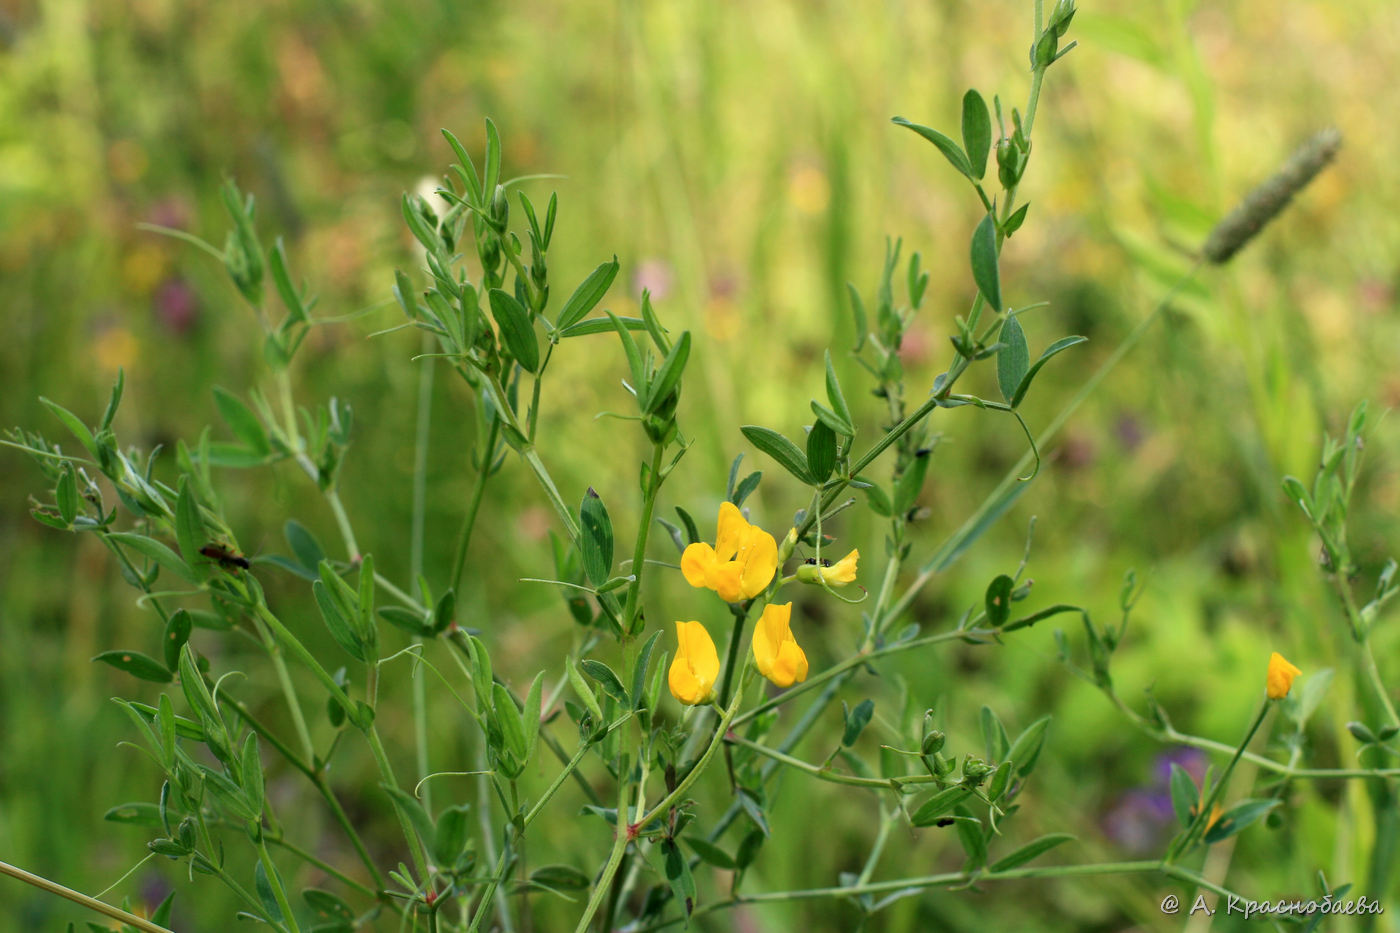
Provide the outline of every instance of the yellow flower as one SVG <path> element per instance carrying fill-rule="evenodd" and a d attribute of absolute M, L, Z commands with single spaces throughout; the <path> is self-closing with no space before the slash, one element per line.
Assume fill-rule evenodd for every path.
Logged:
<path fill-rule="evenodd" d="M 736 602 L 756 596 L 763 592 L 771 581 L 778 567 L 776 542 L 772 535 L 746 521 L 738 508 L 730 502 L 724 502 L 719 509 L 715 547 L 699 542 L 689 545 L 682 554 L 681 568 L 685 578 L 693 587 L 714 589 L 726 602 Z"/>
<path fill-rule="evenodd" d="M 757 667 L 761 674 L 779 687 L 784 688 L 805 680 L 808 672 L 808 664 L 805 654 L 795 640 L 790 630 L 791 602 L 783 605 L 767 605 L 755 628 L 752 646 Z"/>
<path fill-rule="evenodd" d="M 1302 671 L 1277 652 L 1273 652 L 1269 660 L 1266 678 L 1266 688 L 1269 699 L 1276 700 L 1286 697 L 1296 676 Z"/>
<path fill-rule="evenodd" d="M 696 705 L 707 702 L 713 694 L 713 686 L 719 675 L 720 664 L 714 643 L 703 625 L 699 621 L 676 622 L 678 650 L 669 670 L 668 683 L 673 696 L 683 704 Z"/>
<path fill-rule="evenodd" d="M 854 549 L 835 564 L 824 566 L 808 563 L 797 568 L 797 577 L 799 581 L 813 584 L 823 581 L 830 586 L 842 586 L 855 582 L 859 557 L 859 551 Z"/>

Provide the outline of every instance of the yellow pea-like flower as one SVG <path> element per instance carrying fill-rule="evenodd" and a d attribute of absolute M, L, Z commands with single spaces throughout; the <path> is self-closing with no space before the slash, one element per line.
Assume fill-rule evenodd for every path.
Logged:
<path fill-rule="evenodd" d="M 834 564 L 826 566 L 809 563 L 797 568 L 797 578 L 800 582 L 816 584 L 823 581 L 829 586 L 843 586 L 854 582 L 857 574 L 859 555 L 858 549 L 854 549 L 843 558 Z"/>
<path fill-rule="evenodd" d="M 790 622 L 792 602 L 781 605 L 771 604 L 767 605 L 755 628 L 752 645 L 756 666 L 761 674 L 779 687 L 784 688 L 805 680 L 808 672 L 808 664 L 805 654 L 791 633 Z"/>
<path fill-rule="evenodd" d="M 777 570 L 778 564 L 777 543 L 771 534 L 747 522 L 738 508 L 730 502 L 724 502 L 719 508 L 716 542 L 714 546 L 701 542 L 690 544 L 683 553 L 680 565 L 685 578 L 693 587 L 714 589 L 726 602 L 736 602 L 757 596 L 767 588 Z"/>
<path fill-rule="evenodd" d="M 698 621 L 676 621 L 678 644 L 676 656 L 669 669 L 668 678 L 669 688 L 677 700 L 689 706 L 707 703 L 713 694 L 713 688 L 720 671 L 720 663 L 715 646 L 705 627 Z"/>
<path fill-rule="evenodd" d="M 1293 681 L 1302 671 L 1277 652 L 1273 652 L 1269 660 L 1266 678 L 1266 688 L 1269 699 L 1276 700 L 1286 697 L 1290 690 Z"/>

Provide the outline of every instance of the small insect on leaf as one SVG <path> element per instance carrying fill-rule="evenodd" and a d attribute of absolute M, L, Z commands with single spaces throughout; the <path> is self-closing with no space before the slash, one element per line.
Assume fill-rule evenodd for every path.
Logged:
<path fill-rule="evenodd" d="M 219 564 L 221 569 L 230 572 L 235 568 L 246 570 L 250 569 L 251 565 L 247 558 L 221 543 L 210 543 L 200 548 L 199 553 L 205 557 Z"/>

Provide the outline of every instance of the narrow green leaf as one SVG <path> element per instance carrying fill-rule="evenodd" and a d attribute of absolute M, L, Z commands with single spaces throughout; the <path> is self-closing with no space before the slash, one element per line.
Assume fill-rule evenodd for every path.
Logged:
<path fill-rule="evenodd" d="M 999 311 L 1003 309 L 999 276 L 995 218 L 988 212 L 978 225 L 972 238 L 970 255 L 972 275 L 977 286 L 986 301 L 994 310 Z"/>
<path fill-rule="evenodd" d="M 108 539 L 131 548 L 163 567 L 170 570 L 189 582 L 197 583 L 201 580 L 186 563 L 169 547 L 151 538 L 131 532 L 114 532 L 107 535 Z"/>
<path fill-rule="evenodd" d="M 997 352 L 997 372 L 999 388 L 1004 398 L 1009 403 L 1016 397 L 1020 385 L 1028 371 L 1029 363 L 1029 352 L 1024 332 L 1016 317 L 1010 315 L 1002 325 L 999 340 L 1004 346 Z"/>
<path fill-rule="evenodd" d="M 249 450 L 260 457 L 266 457 L 271 451 L 269 440 L 261 423 L 251 409 L 234 395 L 215 385 L 213 392 L 218 410 L 236 438 Z"/>
<path fill-rule="evenodd" d="M 985 752 L 988 762 L 1000 762 L 1007 758 L 1010 746 L 1010 742 L 1004 726 L 995 712 L 988 706 L 984 705 L 980 711 L 980 724 L 984 740 Z"/>
<path fill-rule="evenodd" d="M 493 711 L 507 751 L 512 755 L 517 763 L 523 765 L 527 758 L 528 744 L 523 718 L 508 690 L 498 682 L 493 687 Z"/>
<path fill-rule="evenodd" d="M 812 399 L 810 407 L 819 420 L 832 430 L 835 434 L 845 436 L 854 436 L 855 426 L 830 409 L 816 401 Z"/>
<path fill-rule="evenodd" d="M 77 438 L 82 445 L 92 456 L 97 457 L 98 452 L 94 436 L 90 430 L 76 415 L 54 402 L 41 396 L 39 401 L 46 406 Z"/>
<path fill-rule="evenodd" d="M 696 854 L 702 861 L 724 870 L 735 870 L 737 865 L 734 859 L 716 845 L 700 837 L 685 837 L 684 841 Z"/>
<path fill-rule="evenodd" d="M 483 190 L 485 199 L 489 201 L 492 197 L 499 182 L 502 159 L 502 147 L 499 133 L 493 121 L 487 117 L 486 122 L 487 141 Z"/>
<path fill-rule="evenodd" d="M 951 810 L 972 793 L 972 789 L 961 784 L 937 792 L 925 801 L 911 816 L 912 826 L 921 827 L 933 825 L 938 819 Z"/>
<path fill-rule="evenodd" d="M 967 856 L 963 869 L 967 872 L 975 872 L 985 865 L 987 858 L 986 839 L 981 821 L 975 817 L 969 807 L 961 804 L 955 809 L 959 817 L 955 825 L 960 842 Z"/>
<path fill-rule="evenodd" d="M 989 626 L 993 628 L 1000 628 L 1009 619 L 1011 595 L 1014 585 L 1014 581 L 1010 576 L 1003 574 L 993 579 L 986 590 L 984 603 Z"/>
<path fill-rule="evenodd" d="M 541 724 L 543 671 L 536 675 L 526 696 L 521 714 L 525 737 L 525 752 L 522 760 L 527 763 L 533 756 L 536 749 Z"/>
<path fill-rule="evenodd" d="M 62 465 L 59 479 L 57 483 L 55 495 L 58 508 L 64 522 L 71 525 L 77 516 L 79 498 L 76 487 L 76 480 L 71 464 L 65 461 Z"/>
<path fill-rule="evenodd" d="M 824 421 L 818 420 L 809 429 L 807 441 L 807 465 L 811 476 L 818 483 L 823 483 L 830 477 L 835 465 L 837 450 L 837 442 L 835 433 Z"/>
<path fill-rule="evenodd" d="M 193 488 L 188 476 L 180 476 L 176 504 L 175 527 L 177 543 L 182 556 L 193 567 L 204 568 L 208 561 L 201 563 L 200 549 L 207 543 L 204 523 Z"/>
<path fill-rule="evenodd" d="M 1046 618 L 1067 612 L 1082 611 L 1079 607 L 1068 604 L 1059 604 L 1021 618 L 1011 622 L 1002 627 L 1002 632 L 1009 632 L 1028 627 Z"/>
<path fill-rule="evenodd" d="M 1031 861 L 1048 851 L 1064 843 L 1074 840 L 1078 837 L 1065 833 L 1052 833 L 1041 837 L 1012 852 L 991 865 L 989 871 L 993 873 L 1006 871 L 1018 867 Z"/>
<path fill-rule="evenodd" d="M 1194 818 L 1193 809 L 1199 801 L 1200 795 L 1193 779 L 1179 764 L 1171 764 L 1170 793 L 1174 811 L 1182 828 L 1188 827 Z"/>
<path fill-rule="evenodd" d="M 827 398 L 831 406 L 831 411 L 847 425 L 853 425 L 853 421 L 849 407 L 842 390 L 834 366 L 829 348 L 825 353 L 825 373 Z M 851 431 L 837 433 L 855 433 Z"/>
<path fill-rule="evenodd" d="M 1049 359 L 1072 346 L 1086 342 L 1088 338 L 1081 336 L 1069 336 L 1056 341 L 1050 345 L 1024 375 L 1010 401 L 1012 408 L 1017 407 L 1023 399 L 1037 373 Z"/>
<path fill-rule="evenodd" d="M 1004 236 L 1009 239 L 1023 224 L 1026 218 L 1029 206 L 1029 202 L 1027 202 L 1011 214 L 1003 224 L 1002 229 Z"/>
<path fill-rule="evenodd" d="M 615 319 L 617 323 L 611 317 L 603 317 L 584 320 L 559 331 L 560 339 L 613 332 L 618 326 L 628 331 L 642 331 L 646 329 L 645 323 L 642 319 L 626 317 Z"/>
<path fill-rule="evenodd" d="M 466 804 L 448 808 L 439 815 L 432 845 L 432 854 L 438 865 L 449 868 L 455 865 L 465 849 L 468 838 L 469 827 L 467 816 L 469 808 Z"/>
<path fill-rule="evenodd" d="M 957 143 L 943 134 L 929 127 L 914 123 L 900 116 L 891 119 L 894 124 L 910 129 L 935 145 L 950 163 L 962 174 L 970 179 L 974 177 L 967 157 Z"/>
<path fill-rule="evenodd" d="M 276 239 L 269 257 L 269 266 L 276 289 L 290 319 L 294 321 L 306 321 L 308 317 L 306 308 L 300 294 L 295 287 L 287 267 L 284 243 L 280 236 Z"/>
<path fill-rule="evenodd" d="M 353 657 L 361 661 L 367 661 L 364 647 L 360 642 L 350 620 L 334 596 L 331 588 L 322 580 L 318 580 L 313 583 L 313 592 L 315 600 L 329 631 L 338 644 Z"/>
<path fill-rule="evenodd" d="M 134 651 L 110 650 L 101 653 L 90 659 L 95 662 L 99 661 L 110 665 L 139 679 L 159 683 L 169 683 L 172 679 L 172 673 L 158 661 L 140 652 Z"/>
<path fill-rule="evenodd" d="M 302 891 L 302 896 L 307 905 L 316 916 L 317 920 L 329 921 L 333 920 L 353 922 L 355 918 L 355 913 L 348 903 L 333 893 L 314 888 L 309 888 Z"/>
<path fill-rule="evenodd" d="M 639 402 L 645 398 L 647 392 L 646 375 L 640 350 L 625 324 L 610 312 L 605 312 L 619 336 L 622 343 L 629 366 L 629 371 L 632 378 L 632 387 Z"/>
<path fill-rule="evenodd" d="M 975 89 L 969 89 L 964 96 L 962 103 L 961 125 L 964 148 L 968 159 L 971 176 L 980 180 L 984 176 L 991 143 L 991 120 L 988 108 L 983 98 Z"/>
<path fill-rule="evenodd" d="M 847 747 L 853 746 L 873 716 L 874 706 L 873 700 L 867 698 L 857 705 L 855 709 L 845 716 L 845 725 L 842 740 L 842 744 Z"/>
<path fill-rule="evenodd" d="M 575 692 L 594 719 L 595 724 L 600 725 L 604 723 L 602 711 L 595 694 L 584 679 L 571 655 L 566 655 L 565 660 L 567 676 Z"/>
<path fill-rule="evenodd" d="M 434 636 L 434 628 L 421 612 L 404 607 L 396 606 L 388 606 L 377 609 L 377 615 L 394 626 L 409 632 L 417 637 L 428 638 Z"/>
<path fill-rule="evenodd" d="M 98 427 L 98 433 L 110 429 L 123 396 L 124 388 L 124 369 L 119 367 L 116 379 L 109 397 L 108 403 Z"/>
<path fill-rule="evenodd" d="M 435 828 L 432 820 L 419 801 L 411 794 L 400 788 L 381 783 L 380 787 L 388 794 L 395 807 L 401 812 L 426 845 L 431 845 L 435 837 Z"/>
<path fill-rule="evenodd" d="M 618 260 L 615 256 L 611 261 L 600 265 L 584 279 L 565 302 L 556 319 L 556 326 L 563 331 L 580 321 L 601 301 L 613 282 L 619 270 Z M 645 320 L 639 320 L 640 329 L 645 328 Z"/>
<path fill-rule="evenodd" d="M 595 586 L 600 586 L 608 580 L 613 562 L 614 532 L 607 510 L 596 492 L 590 487 L 584 497 L 579 512 L 582 533 L 581 542 L 581 555 L 583 567 L 588 578 Z"/>
<path fill-rule="evenodd" d="M 162 643 L 166 665 L 169 670 L 175 670 L 178 666 L 180 652 L 189 638 L 193 627 L 193 620 L 188 611 L 180 607 L 171 614 L 164 628 Z"/>
<path fill-rule="evenodd" d="M 579 664 L 580 669 L 590 677 L 597 681 L 606 693 L 625 706 L 629 701 L 626 689 L 617 675 L 606 663 L 593 659 L 584 659 Z"/>
<path fill-rule="evenodd" d="M 662 633 L 660 628 L 649 637 L 639 654 L 634 673 L 632 692 L 634 706 L 640 708 L 645 702 L 644 696 L 647 671 L 652 653 L 655 645 Z"/>
<path fill-rule="evenodd" d="M 284 535 L 297 561 L 308 570 L 315 571 L 326 556 L 324 550 L 314 535 L 297 521 L 290 519 L 284 524 Z"/>
<path fill-rule="evenodd" d="M 514 296 L 500 289 L 492 289 L 489 294 L 490 306 L 506 347 L 524 369 L 532 373 L 537 371 L 539 364 L 539 350 L 537 336 L 525 309 Z"/>
<path fill-rule="evenodd" d="M 924 449 L 917 452 L 896 484 L 892 504 L 892 514 L 904 514 L 914 507 L 925 481 L 931 460 L 931 451 Z"/>
<path fill-rule="evenodd" d="M 755 447 L 772 458 L 802 482 L 810 485 L 815 482 L 809 471 L 806 456 L 796 445 L 780 433 L 761 426 L 747 425 L 741 428 L 742 433 Z"/>
<path fill-rule="evenodd" d="M 254 812 L 262 813 L 264 801 L 264 776 L 258 751 L 257 734 L 250 731 L 245 740 L 240 758 L 240 771 L 242 787 Z"/>
<path fill-rule="evenodd" d="M 1017 777 L 1024 778 L 1032 772 L 1038 759 L 1050 721 L 1052 716 L 1046 715 L 1033 723 L 1022 732 L 1012 744 L 1005 758 L 1015 763 Z"/>
<path fill-rule="evenodd" d="M 1221 815 L 1204 835 L 1204 841 L 1208 844 L 1217 842 L 1237 834 L 1281 803 L 1280 799 L 1253 799 L 1241 801 L 1234 805 Z"/>
<path fill-rule="evenodd" d="M 669 352 L 648 388 L 646 400 L 642 407 L 644 413 L 650 414 L 659 408 L 666 400 L 681 378 L 689 356 L 691 344 L 690 331 L 684 331 Z"/>

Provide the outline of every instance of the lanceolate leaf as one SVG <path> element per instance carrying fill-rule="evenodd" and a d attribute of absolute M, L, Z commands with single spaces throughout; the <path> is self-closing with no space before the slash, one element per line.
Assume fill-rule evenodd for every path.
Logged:
<path fill-rule="evenodd" d="M 1073 835 L 1065 833 L 1053 833 L 1041 837 L 1016 850 L 991 865 L 989 870 L 993 873 L 1010 870 L 1033 860 L 1053 848 L 1075 839 Z"/>
<path fill-rule="evenodd" d="M 991 123 L 990 116 L 986 103 L 976 90 L 970 89 L 965 94 L 962 104 L 962 133 L 964 145 L 969 162 L 972 176 L 980 180 L 984 176 L 991 142 Z"/>
<path fill-rule="evenodd" d="M 956 142 L 943 134 L 929 127 L 914 123 L 902 117 L 897 116 L 891 119 L 894 124 L 910 129 L 934 144 L 957 170 L 965 176 L 971 179 L 973 175 L 971 166 L 966 156 Z"/>
<path fill-rule="evenodd" d="M 1026 371 L 1010 401 L 1011 407 L 1017 407 L 1023 399 L 1037 373 L 1048 360 L 1069 347 L 1085 342 L 1088 338 L 1081 336 L 1069 336 L 1056 341 L 1047 348 L 1036 362 Z"/>
<path fill-rule="evenodd" d="M 611 261 L 600 265 L 579 285 L 566 301 L 556 320 L 556 326 L 561 329 L 565 329 L 578 322 L 598 304 L 611 285 L 618 271 L 619 265 L 616 257 Z"/>
<path fill-rule="evenodd" d="M 756 448 L 771 457 L 801 481 L 811 485 L 814 481 L 808 469 L 806 456 L 794 443 L 778 432 L 759 426 L 748 425 L 741 428 L 743 434 Z"/>
<path fill-rule="evenodd" d="M 997 352 L 997 367 L 998 383 L 1003 396 L 1009 403 L 1015 397 L 1020 385 L 1028 370 L 1029 364 L 1029 352 L 1024 332 L 1016 317 L 1010 315 L 1003 324 L 1000 335 L 1000 342 L 1005 345 Z"/>
<path fill-rule="evenodd" d="M 491 289 L 489 296 L 491 308 L 507 348 L 524 369 L 532 373 L 537 371 L 539 363 L 538 340 L 525 309 L 514 296 L 500 289 Z"/>
<path fill-rule="evenodd" d="M 995 220 L 989 212 L 982 219 L 975 231 L 971 243 L 970 261 L 973 278 L 983 297 L 994 310 L 1002 311 L 1002 300 L 999 277 Z"/>

